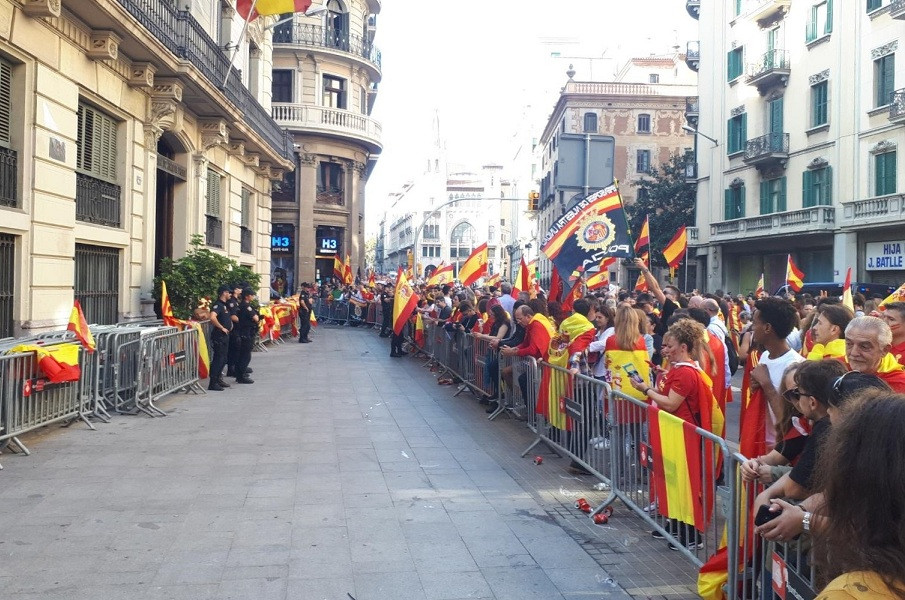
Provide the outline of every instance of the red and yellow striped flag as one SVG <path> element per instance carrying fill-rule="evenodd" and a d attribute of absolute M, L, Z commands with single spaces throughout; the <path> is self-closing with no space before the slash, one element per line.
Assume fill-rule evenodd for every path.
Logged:
<path fill-rule="evenodd" d="M 669 267 L 676 267 L 681 263 L 682 259 L 685 255 L 687 248 L 687 243 L 686 226 L 680 228 L 672 239 L 663 250 L 663 254 Z"/>
<path fill-rule="evenodd" d="M 79 363 L 79 345 L 70 343 L 51 346 L 43 346 L 23 344 L 10 349 L 9 353 L 20 353 L 35 352 L 37 361 L 37 365 L 51 383 L 59 383 L 79 381 L 81 373 Z"/>
<path fill-rule="evenodd" d="M 905 282 L 900 287 L 882 301 L 878 307 L 879 310 L 885 310 L 885 305 L 890 304 L 894 302 L 900 302 L 905 301 Z"/>
<path fill-rule="evenodd" d="M 791 253 L 787 257 L 787 269 L 786 278 L 788 287 L 795 292 L 800 292 L 803 286 L 805 274 L 796 266 L 791 257 Z"/>
<path fill-rule="evenodd" d="M 351 264 L 351 258 L 349 254 L 346 254 L 346 258 L 343 267 L 343 283 L 347 285 L 351 285 L 354 281 Z"/>
<path fill-rule="evenodd" d="M 755 295 L 755 298 L 761 298 L 765 293 L 764 273 L 762 272 L 757 284 L 754 295 Z"/>
<path fill-rule="evenodd" d="M 855 311 L 853 302 L 853 298 L 851 288 L 851 267 L 848 267 L 843 289 L 842 300 L 842 304 L 848 308 L 854 314 Z"/>
<path fill-rule="evenodd" d="M 417 305 L 417 297 L 407 279 L 404 271 L 400 268 L 398 272 L 396 288 L 393 309 L 393 330 L 396 335 L 401 335 L 404 325 L 415 309 Z"/>
<path fill-rule="evenodd" d="M 259 16 L 267 16 L 280 15 L 286 13 L 306 12 L 313 1 L 309 0 L 237 0 L 236 5 L 237 12 L 246 20 L 250 22 L 254 20 Z"/>
<path fill-rule="evenodd" d="M 644 222 L 641 228 L 641 231 L 639 236 L 635 242 L 634 248 L 636 253 L 640 253 L 641 249 L 646 246 L 650 245 L 649 221 L 649 217 L 645 216 Z"/>
<path fill-rule="evenodd" d="M 420 312 L 416 314 L 414 330 L 414 341 L 418 347 L 423 348 L 425 341 L 425 331 L 423 319 Z"/>
<path fill-rule="evenodd" d="M 334 255 L 333 270 L 333 276 L 340 282 L 344 282 L 344 265 L 338 253 Z"/>
<path fill-rule="evenodd" d="M 512 296 L 516 298 L 518 297 L 519 292 L 529 291 L 530 281 L 530 275 L 523 257 L 521 260 L 516 279 L 512 288 Z"/>
<path fill-rule="evenodd" d="M 459 271 L 458 277 L 463 286 L 467 287 L 474 283 L 483 275 L 487 272 L 488 252 L 488 244 L 485 242 L 477 247 L 466 260 Z"/>
<path fill-rule="evenodd" d="M 70 316 L 67 330 L 72 331 L 83 347 L 89 352 L 95 352 L 96 344 L 81 308 L 79 300 L 75 300 Z"/>

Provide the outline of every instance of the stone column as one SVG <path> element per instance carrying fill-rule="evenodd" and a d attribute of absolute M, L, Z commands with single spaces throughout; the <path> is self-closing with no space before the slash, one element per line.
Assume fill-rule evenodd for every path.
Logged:
<path fill-rule="evenodd" d="M 305 153 L 299 156 L 297 179 L 298 192 L 299 219 L 297 224 L 296 241 L 296 266 L 298 277 L 298 282 L 311 282 L 315 280 L 316 259 L 316 228 L 314 220 L 314 208 L 317 180 L 316 172 L 318 161 L 317 155 Z M 325 278 L 330 276 L 333 272 L 320 274 Z"/>

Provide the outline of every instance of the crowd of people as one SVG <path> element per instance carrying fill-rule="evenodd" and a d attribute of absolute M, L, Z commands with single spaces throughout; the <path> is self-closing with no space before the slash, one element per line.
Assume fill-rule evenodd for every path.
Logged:
<path fill-rule="evenodd" d="M 702 427 L 710 424 L 708 406 L 712 400 L 724 411 L 727 401 L 744 400 L 739 444 L 750 459 L 740 467 L 745 480 L 762 482 L 765 488 L 755 501 L 751 519 L 758 518 L 757 534 L 768 540 L 789 541 L 801 535 L 814 535 L 811 556 L 827 586 L 820 598 L 864 597 L 874 594 L 905 599 L 905 411 L 905 301 L 878 306 L 883 298 L 865 298 L 855 293 L 851 308 L 836 297 L 803 295 L 789 298 L 682 293 L 676 286 L 662 286 L 641 261 L 635 261 L 644 276 L 647 291 L 599 291 L 564 299 L 547 297 L 541 291 L 513 291 L 511 285 L 476 287 L 413 285 L 418 302 L 417 314 L 451 331 L 466 331 L 487 341 L 500 356 L 530 356 L 606 382 L 615 389 Z M 392 328 L 393 283 L 382 282 L 372 288 L 320 288 L 321 298 L 382 303 L 381 337 L 392 337 L 391 356 L 405 356 L 402 338 Z M 484 364 L 491 389 L 480 401 L 494 411 L 502 397 L 517 384 L 510 366 L 499 370 L 498 360 Z M 744 373 L 741 395 L 732 396 L 731 377 L 738 369 Z M 633 444 L 631 430 L 618 443 Z M 693 535 L 681 541 L 691 547 L 698 543 Z M 581 474 L 583 466 L 573 462 L 569 470 Z M 600 448 L 612 441 L 588 440 Z M 537 412 L 549 410 L 539 402 Z"/>

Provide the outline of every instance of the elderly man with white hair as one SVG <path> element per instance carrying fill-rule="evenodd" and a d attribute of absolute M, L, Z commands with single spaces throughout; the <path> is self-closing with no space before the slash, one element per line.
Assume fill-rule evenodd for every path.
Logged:
<path fill-rule="evenodd" d="M 869 316 L 861 316 L 851 320 L 845 330 L 846 357 L 845 362 L 850 370 L 878 376 L 886 382 L 895 392 L 905 393 L 905 369 L 889 351 L 892 346 L 892 332 L 888 324 L 880 318 Z"/>

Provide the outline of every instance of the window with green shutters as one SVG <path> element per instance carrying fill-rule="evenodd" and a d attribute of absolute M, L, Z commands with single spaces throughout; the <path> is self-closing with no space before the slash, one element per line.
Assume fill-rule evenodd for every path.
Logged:
<path fill-rule="evenodd" d="M 250 217 L 250 212 L 252 192 L 248 189 L 243 187 L 241 193 L 241 211 L 240 226 L 246 228 L 250 227 L 251 218 Z"/>
<path fill-rule="evenodd" d="M 760 214 L 764 215 L 769 214 L 786 211 L 786 177 L 782 177 L 761 182 L 760 187 Z"/>
<path fill-rule="evenodd" d="M 875 155 L 874 159 L 875 191 L 875 196 L 881 196 L 895 194 L 897 190 L 896 173 L 896 152 L 893 151 Z"/>
<path fill-rule="evenodd" d="M 892 102 L 895 86 L 895 54 L 889 54 L 874 60 L 875 70 L 875 107 L 884 106 Z"/>
<path fill-rule="evenodd" d="M 12 93 L 12 68 L 11 64 L 0 59 L 0 206 L 18 207 L 18 169 L 17 152 L 12 147 L 11 133 L 12 123 L 11 117 Z"/>
<path fill-rule="evenodd" d="M 832 205 L 832 168 L 828 166 L 820 169 L 806 170 L 803 174 L 803 197 L 802 206 L 805 208 L 823 205 Z"/>
<path fill-rule="evenodd" d="M 730 51 L 728 54 L 728 80 L 731 81 L 741 76 L 743 71 L 743 46 Z"/>
<path fill-rule="evenodd" d="M 830 34 L 832 30 L 833 8 L 832 4 L 833 0 L 824 0 L 823 2 L 819 2 L 812 6 L 806 30 L 806 42 L 811 42 Z"/>
<path fill-rule="evenodd" d="M 207 168 L 206 214 L 218 218 L 221 216 L 221 177 L 219 173 L 213 169 Z"/>
<path fill-rule="evenodd" d="M 744 0 L 734 0 L 734 16 L 738 16 L 741 14 L 742 6 L 742 1 Z"/>
<path fill-rule="evenodd" d="M 90 106 L 80 103 L 78 107 L 77 118 L 77 145 L 76 168 L 85 174 L 114 184 L 117 180 L 117 125 L 114 120 L 102 112 Z"/>
<path fill-rule="evenodd" d="M 747 114 L 743 113 L 728 120 L 727 153 L 730 155 L 744 151 L 747 140 Z"/>
<path fill-rule="evenodd" d="M 726 220 L 745 218 L 745 186 L 743 185 L 727 188 L 725 191 L 725 198 L 724 215 Z"/>
<path fill-rule="evenodd" d="M 817 127 L 828 123 L 828 81 L 825 80 L 811 86 L 811 98 L 812 106 L 811 127 Z"/>

